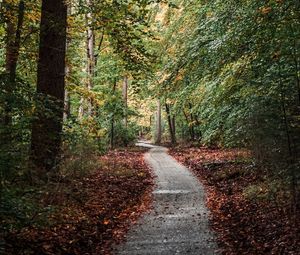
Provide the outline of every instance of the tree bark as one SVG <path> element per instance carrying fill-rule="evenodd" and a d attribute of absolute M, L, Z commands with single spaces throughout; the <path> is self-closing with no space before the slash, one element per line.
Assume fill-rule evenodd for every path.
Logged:
<path fill-rule="evenodd" d="M 97 77 L 98 75 L 97 71 L 97 67 L 98 59 L 100 55 L 101 49 L 104 39 L 104 30 L 103 28 L 102 34 L 101 34 L 97 50 L 97 52 L 98 53 L 94 54 L 94 61 L 95 65 L 94 76 Z"/>
<path fill-rule="evenodd" d="M 170 107 L 166 102 L 165 105 L 167 116 L 168 121 L 169 129 L 171 140 L 172 145 L 175 145 L 176 143 L 176 135 L 175 131 L 176 133 L 175 126 L 175 117 L 173 116 L 171 116 Z"/>
<path fill-rule="evenodd" d="M 78 119 L 81 120 L 83 119 L 84 113 L 84 98 L 83 95 L 80 99 L 79 107 L 78 112 Z"/>
<path fill-rule="evenodd" d="M 18 17 L 16 22 L 11 18 L 17 15 L 13 10 L 12 6 L 5 2 L 3 2 L 6 14 L 7 14 L 6 21 L 6 37 L 7 37 L 5 53 L 5 66 L 6 80 L 5 85 L 2 91 L 3 93 L 2 97 L 3 101 L 1 100 L 3 104 L 3 114 L 1 114 L 0 119 L 1 126 L 0 131 L 0 149 L 5 153 L 9 153 L 6 155 L 9 155 L 14 146 L 13 139 L 14 141 L 13 122 L 13 109 L 14 97 L 16 89 L 17 66 L 19 55 L 22 28 L 23 24 L 25 7 L 24 1 L 21 0 L 19 3 L 17 17 Z M 6 163 L 5 171 L 10 172 L 12 168 L 12 162 L 16 159 L 9 157 Z"/>
<path fill-rule="evenodd" d="M 68 91 L 69 90 L 65 90 L 64 105 L 64 121 L 67 121 L 70 116 L 70 110 L 71 106 L 70 95 Z"/>
<path fill-rule="evenodd" d="M 90 92 L 93 88 L 93 84 L 95 61 L 94 48 L 95 40 L 94 31 L 92 27 L 92 16 L 91 12 L 89 12 L 86 17 L 87 21 L 87 77 L 88 75 L 87 84 L 87 88 Z M 88 98 L 88 116 L 92 116 L 92 98 Z M 92 6 L 92 2 L 91 0 L 87 0 L 87 4 L 90 8 Z"/>
<path fill-rule="evenodd" d="M 190 135 L 191 141 L 194 141 L 195 139 L 195 135 L 194 126 L 192 125 L 191 124 L 192 119 L 190 122 L 188 114 L 186 113 L 184 109 L 183 108 L 183 113 L 187 122 L 188 127 Z"/>
<path fill-rule="evenodd" d="M 156 139 L 155 143 L 159 145 L 160 144 L 161 144 L 162 135 L 161 118 L 161 104 L 160 100 L 157 100 L 157 108 L 156 125 Z"/>
<path fill-rule="evenodd" d="M 124 105 L 124 124 L 126 131 L 128 127 L 128 78 L 129 77 L 125 76 L 123 82 L 123 92 L 122 90 Z"/>
<path fill-rule="evenodd" d="M 63 120 L 64 122 L 67 121 L 70 116 L 71 108 L 71 103 L 70 94 L 66 87 L 65 89 L 64 106 L 64 113 Z M 67 80 L 70 74 L 71 70 L 70 60 L 69 62 L 67 58 L 66 62 L 65 71 L 66 80 Z M 68 38 L 69 30 L 67 26 L 66 35 L 66 52 L 67 52 L 71 41 L 71 37 L 69 36 Z M 67 6 L 67 16 L 72 15 L 72 8 L 69 6 Z"/>
<path fill-rule="evenodd" d="M 49 171 L 55 167 L 61 151 L 61 135 L 62 129 L 64 108 L 65 78 L 66 33 L 67 21 L 67 7 L 64 0 L 42 0 L 42 8 L 40 28 L 39 58 L 38 62 L 37 79 L 37 92 L 39 96 L 36 105 L 35 117 L 32 128 L 31 151 L 32 159 L 34 163 L 42 172 Z"/>
<path fill-rule="evenodd" d="M 5 127 L 11 125 L 12 119 L 11 113 L 12 109 L 11 105 L 12 103 L 10 97 L 14 93 L 16 80 L 16 74 L 17 64 L 19 56 L 20 45 L 21 39 L 21 32 L 23 24 L 25 7 L 24 1 L 21 0 L 19 3 L 17 24 L 16 27 L 10 17 L 7 17 L 6 26 L 6 35 L 7 37 L 5 58 L 5 70 L 8 75 L 8 80 L 7 85 L 5 89 L 5 92 L 7 96 L 5 100 L 4 107 L 4 115 L 3 122 Z M 14 14 L 7 5 L 8 16 Z"/>
<path fill-rule="evenodd" d="M 111 125 L 110 140 L 110 145 L 111 149 L 114 149 L 114 130 L 115 118 L 114 111 L 112 112 Z M 112 92 L 114 96 L 116 90 L 117 84 L 117 79 L 115 79 Z"/>

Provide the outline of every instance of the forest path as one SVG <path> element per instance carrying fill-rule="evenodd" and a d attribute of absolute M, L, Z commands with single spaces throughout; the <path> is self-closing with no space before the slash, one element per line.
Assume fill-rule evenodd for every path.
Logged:
<path fill-rule="evenodd" d="M 145 157 L 146 161 L 152 168 L 156 176 L 156 187 L 153 193 L 154 199 L 153 209 L 138 221 L 132 228 L 127 235 L 127 241 L 116 248 L 116 254 L 140 255 L 145 254 L 160 254 L 164 255 L 185 254 L 206 255 L 215 254 L 216 243 L 213 240 L 213 235 L 208 226 L 208 212 L 205 206 L 204 197 L 205 196 L 203 186 L 199 182 L 184 166 L 180 164 L 172 157 L 167 154 L 167 149 L 165 148 L 141 142 L 139 146 L 151 148 Z"/>

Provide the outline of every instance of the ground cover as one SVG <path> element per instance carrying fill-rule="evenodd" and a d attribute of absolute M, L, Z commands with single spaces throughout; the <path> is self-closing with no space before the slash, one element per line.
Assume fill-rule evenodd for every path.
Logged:
<path fill-rule="evenodd" d="M 31 200 L 42 209 L 37 211 L 36 215 L 32 215 L 32 221 L 27 220 L 28 224 L 24 225 L 20 228 L 16 227 L 16 222 L 9 222 L 13 217 L 2 215 L 1 223 L 6 229 L 4 235 L 5 254 L 110 254 L 112 243 L 121 241 L 129 226 L 133 224 L 140 214 L 148 209 L 151 201 L 152 179 L 150 171 L 143 158 L 144 151 L 140 149 L 114 150 L 99 158 L 95 159 L 99 166 L 97 170 L 82 178 L 62 179 L 59 183 L 51 182 L 31 196 Z M 7 225 L 14 226 L 8 229 Z M 47 211 L 49 207 L 53 208 Z"/>
<path fill-rule="evenodd" d="M 211 212 L 211 222 L 213 229 L 217 232 L 218 243 L 222 254 L 300 254 L 299 244 L 300 242 L 299 233 L 299 218 L 294 217 L 291 208 L 291 201 L 289 192 L 283 180 L 274 178 L 271 182 L 270 177 L 263 169 L 259 169 L 251 162 L 251 156 L 247 151 L 241 150 L 228 150 L 201 148 L 194 148 L 182 147 L 184 148 L 171 149 L 170 154 L 192 170 L 195 175 L 203 182 L 206 188 L 207 198 L 207 205 Z"/>

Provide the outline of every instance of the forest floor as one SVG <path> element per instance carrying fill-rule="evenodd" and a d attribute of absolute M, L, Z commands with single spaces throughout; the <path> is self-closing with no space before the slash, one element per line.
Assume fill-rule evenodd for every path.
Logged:
<path fill-rule="evenodd" d="M 1 210 L 1 227 L 0 246 L 5 246 L 5 251 L 0 247 L 0 254 L 49 254 L 113 254 L 112 246 L 123 241 L 128 232 L 128 240 L 134 241 L 134 236 L 139 225 L 134 223 L 143 222 L 151 214 L 152 202 L 154 210 L 158 200 L 158 214 L 153 216 L 162 227 L 178 223 L 185 218 L 201 217 L 205 222 L 206 214 L 197 215 L 192 211 L 200 204 L 204 208 L 203 198 L 204 191 L 200 183 L 196 182 L 199 189 L 197 201 L 193 206 L 180 205 L 177 209 L 171 204 L 176 200 L 183 203 L 186 188 L 176 188 L 177 192 L 172 191 L 174 187 L 167 187 L 173 182 L 163 181 L 154 189 L 154 177 L 144 159 L 147 149 L 133 148 L 110 151 L 106 155 L 96 158 L 94 163 L 98 166 L 96 170 L 87 175 L 61 179 L 57 182 L 52 181 L 40 187 L 25 188 L 20 185 L 19 190 L 6 194 L 8 203 Z M 179 147 L 174 149 L 170 149 L 169 153 L 186 166 L 197 176 L 204 185 L 206 196 L 206 204 L 210 211 L 210 223 L 217 236 L 218 246 L 221 254 L 283 254 L 300 255 L 299 245 L 300 241 L 299 218 L 291 210 L 289 192 L 282 180 L 268 177 L 267 173 L 253 165 L 249 152 L 242 150 L 228 150 L 187 147 Z M 190 223 L 192 231 L 183 227 L 178 231 L 187 230 L 179 235 L 175 232 L 171 231 L 175 236 L 173 242 L 170 237 L 159 235 L 164 247 L 173 249 L 172 245 L 178 241 L 176 238 L 183 239 L 191 234 L 201 235 L 201 226 L 194 224 L 198 230 L 194 230 Z M 158 160 L 159 152 L 154 152 L 151 165 L 163 166 L 162 176 L 170 169 L 170 161 Z M 179 252 L 186 248 L 186 241 L 177 246 Z M 161 198 L 165 195 L 169 197 L 167 202 Z M 149 242 L 148 250 L 155 251 Z M 16 193 L 21 193 L 22 198 L 17 198 Z M 126 253 L 126 242 L 122 247 Z M 127 254 L 141 254 L 137 252 Z M 149 214 L 143 214 L 148 210 Z M 170 180 L 174 180 L 173 175 Z M 191 210 L 190 215 L 187 210 Z"/>
<path fill-rule="evenodd" d="M 200 254 L 211 255 L 215 254 L 216 247 L 213 234 L 208 225 L 208 212 L 205 203 L 205 196 L 203 187 L 199 181 L 182 165 L 177 162 L 174 158 L 167 154 L 167 149 L 163 147 L 149 145 L 140 143 L 140 146 L 153 147 L 145 156 L 146 161 L 152 168 L 156 176 L 155 181 L 156 184 L 153 193 L 153 208 L 138 221 L 136 225 L 131 228 L 127 235 L 126 242 L 116 248 L 116 254 L 133 255 L 151 254 L 156 255 L 161 254 L 165 255 L 184 254 L 191 254 L 198 255 Z"/>
<path fill-rule="evenodd" d="M 112 243 L 119 242 L 124 236 L 128 229 L 143 211 L 147 210 L 151 204 L 151 193 L 153 185 L 151 171 L 143 160 L 145 149 L 135 148 L 111 151 L 107 154 L 96 159 L 96 163 L 100 163 L 98 169 L 84 178 L 68 179 L 62 180 L 58 183 L 49 183 L 42 189 L 34 192 L 35 196 L 35 203 L 44 208 L 50 207 L 54 209 L 45 214 L 40 210 L 37 215 L 33 215 L 31 221 L 19 228 L 12 222 L 16 219 L 14 215 L 7 216 L 1 221 L 2 225 L 13 226 L 4 236 L 5 254 L 98 254 L 109 254 Z M 47 222 L 39 222 L 40 217 Z"/>
<path fill-rule="evenodd" d="M 170 154 L 192 170 L 192 171 L 200 180 L 204 184 L 207 196 L 206 203 L 211 212 L 210 220 L 217 235 L 218 243 L 221 254 L 294 254 L 292 255 L 300 254 L 300 249 L 299 245 L 300 241 L 299 217 L 291 209 L 291 201 L 289 192 L 280 179 L 271 179 L 262 169 L 258 169 L 251 163 L 250 154 L 246 151 L 183 147 L 170 150 Z"/>

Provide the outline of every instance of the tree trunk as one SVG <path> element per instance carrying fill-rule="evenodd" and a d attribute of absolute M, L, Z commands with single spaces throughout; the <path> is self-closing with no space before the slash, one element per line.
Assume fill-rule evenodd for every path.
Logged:
<path fill-rule="evenodd" d="M 70 94 L 66 87 L 65 89 L 64 106 L 64 114 L 63 121 L 65 122 L 70 117 L 71 107 L 71 103 Z M 68 80 L 69 75 L 70 77 L 71 68 L 70 61 L 66 60 L 65 72 L 66 80 Z M 66 39 L 66 52 L 67 52 L 71 41 L 71 37 L 70 36 L 68 37 L 67 35 Z M 72 14 L 72 10 L 71 6 L 67 6 L 67 16 L 73 15 Z M 66 34 L 68 35 L 69 34 L 69 30 L 67 27 Z"/>
<path fill-rule="evenodd" d="M 19 1 L 17 24 L 14 24 L 12 17 L 16 16 L 16 13 L 14 13 L 13 8 L 6 3 L 3 3 L 7 9 L 6 10 L 7 15 L 6 20 L 6 32 L 7 42 L 6 40 L 5 65 L 6 79 L 5 86 L 1 92 L 4 94 L 2 96 L 3 100 L 3 113 L 0 118 L 0 123 L 2 126 L 0 129 L 0 150 L 10 156 L 11 151 L 14 150 L 14 142 L 13 123 L 12 119 L 14 98 L 16 87 L 16 75 L 17 65 L 19 54 L 22 27 L 24 18 L 24 10 L 25 8 L 24 1 Z M 5 171 L 9 173 L 11 171 L 14 159 L 13 157 L 9 157 L 5 165 Z"/>
<path fill-rule="evenodd" d="M 110 140 L 110 145 L 111 149 L 114 149 L 114 131 L 115 117 L 114 112 L 113 110 L 111 121 L 111 125 Z M 117 84 L 117 80 L 115 79 L 112 92 L 113 92 L 113 96 L 114 95 L 116 90 Z"/>
<path fill-rule="evenodd" d="M 83 119 L 84 113 L 84 100 L 85 102 L 83 95 L 80 99 L 79 107 L 78 112 L 78 119 L 81 120 Z"/>
<path fill-rule="evenodd" d="M 42 171 L 50 171 L 55 166 L 61 151 L 61 136 L 63 120 L 64 106 L 65 80 L 65 66 L 66 44 L 67 8 L 64 0 L 42 0 L 42 7 L 40 33 L 39 56 L 37 75 L 37 91 L 39 98 L 36 103 L 35 119 L 33 120 L 31 145 L 32 155 L 32 159 L 36 166 Z"/>
<path fill-rule="evenodd" d="M 288 118 L 287 110 L 285 104 L 285 98 L 283 89 L 284 85 L 282 80 L 281 67 L 280 63 L 278 63 L 278 67 L 279 83 L 281 87 L 281 102 L 283 117 L 284 124 L 286 135 L 287 147 L 288 153 L 287 157 L 288 165 L 290 166 L 290 170 L 289 170 L 291 178 L 291 189 L 292 199 L 291 208 L 294 215 L 296 215 L 296 213 L 298 206 L 298 197 L 297 178 L 295 170 L 295 163 L 296 161 L 295 156 L 295 152 L 292 148 L 292 136 L 290 130 L 290 124 Z"/>
<path fill-rule="evenodd" d="M 8 75 L 8 80 L 7 85 L 5 89 L 5 92 L 7 96 L 5 100 L 4 107 L 4 114 L 3 123 L 7 128 L 10 133 L 10 128 L 7 126 L 11 125 L 12 119 L 11 113 L 12 109 L 11 104 L 12 104 L 11 100 L 11 96 L 14 92 L 15 88 L 16 76 L 16 72 L 20 46 L 21 38 L 21 32 L 23 24 L 25 6 L 24 1 L 21 0 L 19 3 L 17 24 L 16 29 L 9 15 L 15 15 L 8 7 L 7 13 L 8 15 L 6 25 L 6 34 L 7 38 L 6 47 L 6 51 L 5 56 L 6 54 L 5 65 L 5 70 Z"/>
<path fill-rule="evenodd" d="M 93 88 L 94 68 L 95 66 L 94 46 L 95 41 L 94 32 L 92 26 L 92 14 L 89 12 L 86 17 L 87 21 L 87 77 L 88 75 L 87 82 L 87 88 L 90 92 Z M 88 116 L 92 116 L 92 98 L 88 98 Z M 90 8 L 92 4 L 91 0 L 87 0 L 87 4 Z"/>
<path fill-rule="evenodd" d="M 128 78 L 129 77 L 125 76 L 123 82 L 123 92 L 122 90 L 124 105 L 124 125 L 127 131 L 128 125 Z"/>
<path fill-rule="evenodd" d="M 175 117 L 173 116 L 171 116 L 170 107 L 167 103 L 165 105 L 167 116 L 169 128 L 171 140 L 172 145 L 175 145 L 176 143 L 176 135 L 175 131 L 176 133 L 175 126 Z"/>
<path fill-rule="evenodd" d="M 70 116 L 70 110 L 71 106 L 70 95 L 68 91 L 69 90 L 65 90 L 64 105 L 64 121 L 67 121 Z"/>
<path fill-rule="evenodd" d="M 94 76 L 96 77 L 98 76 L 97 67 L 98 59 L 100 55 L 102 44 L 104 40 L 104 30 L 103 30 L 101 35 L 100 38 L 97 50 L 97 52 L 98 53 L 94 54 L 94 65 L 95 69 L 94 72 Z"/>
<path fill-rule="evenodd" d="M 176 119 L 175 115 L 173 115 L 171 120 L 171 124 L 174 136 L 174 143 L 172 144 L 176 144 Z"/>
<path fill-rule="evenodd" d="M 191 125 L 188 115 L 183 108 L 183 113 L 187 122 L 188 127 L 190 135 L 191 141 L 194 141 L 195 139 L 195 134 L 194 127 L 195 126 Z"/>
<path fill-rule="evenodd" d="M 157 100 L 157 108 L 156 125 L 156 139 L 155 143 L 159 145 L 160 143 L 161 145 L 162 133 L 162 129 L 161 124 L 162 126 L 161 119 L 161 104 L 160 100 Z"/>

